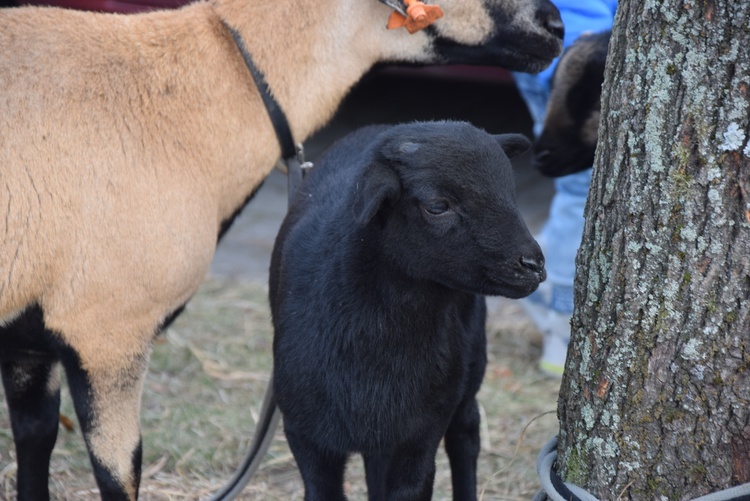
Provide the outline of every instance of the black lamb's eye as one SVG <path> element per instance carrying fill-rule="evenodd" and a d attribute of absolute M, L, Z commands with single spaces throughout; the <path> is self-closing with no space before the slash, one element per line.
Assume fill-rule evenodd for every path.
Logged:
<path fill-rule="evenodd" d="M 432 215 L 439 215 L 447 212 L 450 208 L 447 202 L 443 201 L 433 201 L 435 202 L 430 202 L 422 205 L 423 210 Z"/>

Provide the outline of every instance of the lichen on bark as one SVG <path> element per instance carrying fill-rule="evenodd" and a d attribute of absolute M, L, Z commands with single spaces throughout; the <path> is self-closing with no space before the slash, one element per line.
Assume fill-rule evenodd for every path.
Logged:
<path fill-rule="evenodd" d="M 690 498 L 750 480 L 750 396 L 750 155 L 750 115 L 750 3 L 730 0 L 654 1 L 621 0 L 612 37 L 602 101 L 602 121 L 582 244 L 577 261 L 576 298 L 571 344 L 559 401 L 561 474 L 603 499 L 614 499 L 622 492 L 631 499 Z"/>

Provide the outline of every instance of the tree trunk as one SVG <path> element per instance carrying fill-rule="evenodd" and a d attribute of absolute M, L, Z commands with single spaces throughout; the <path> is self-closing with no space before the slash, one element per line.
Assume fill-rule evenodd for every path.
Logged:
<path fill-rule="evenodd" d="M 750 0 L 621 0 L 611 42 L 602 102 L 602 121 L 581 249 L 577 260 L 576 307 L 572 322 L 572 338 L 558 409 L 561 426 L 558 467 L 563 479 L 583 487 L 602 499 L 688 499 L 750 481 L 750 145 L 748 141 L 750 102 Z"/>

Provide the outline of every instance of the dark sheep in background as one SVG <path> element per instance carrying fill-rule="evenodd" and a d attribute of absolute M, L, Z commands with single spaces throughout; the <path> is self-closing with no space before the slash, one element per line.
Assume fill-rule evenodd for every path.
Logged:
<path fill-rule="evenodd" d="M 601 88 L 603 83 L 606 59 L 611 30 L 599 33 L 583 35 L 563 53 L 555 71 L 543 130 L 534 147 L 535 152 L 534 165 L 545 176 L 558 177 L 589 169 L 593 164 L 597 142 L 601 105 Z"/>
<path fill-rule="evenodd" d="M 270 299 L 274 326 L 274 378 L 276 398 L 283 415 L 286 435 L 305 483 L 305 500 L 342 501 L 345 464 L 350 453 L 363 454 L 370 500 L 431 498 L 437 449 L 444 436 L 453 476 L 454 500 L 476 500 L 476 463 L 479 450 L 479 412 L 475 396 L 480 387 L 486 366 L 485 294 L 521 298 L 533 292 L 545 277 L 544 257 L 517 210 L 511 164 L 507 159 L 530 148 L 529 140 L 518 134 L 493 136 L 462 122 L 429 122 L 363 128 L 337 143 L 304 181 L 276 240 L 271 263 Z"/>

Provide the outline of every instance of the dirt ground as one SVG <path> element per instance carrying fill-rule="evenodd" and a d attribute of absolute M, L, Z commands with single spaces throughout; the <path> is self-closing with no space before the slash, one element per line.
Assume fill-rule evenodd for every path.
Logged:
<path fill-rule="evenodd" d="M 141 500 L 204 500 L 228 479 L 249 444 L 266 387 L 271 366 L 272 336 L 265 284 L 210 278 L 182 315 L 162 336 L 153 353 L 142 406 L 144 456 Z M 536 455 L 544 443 L 557 431 L 556 402 L 559 383 L 541 376 L 534 366 L 539 352 L 539 337 L 516 302 L 501 299 L 495 303 L 488 322 L 489 362 L 484 384 L 479 396 L 483 421 L 478 480 L 482 500 L 511 500 L 530 499 L 538 488 L 535 466 Z M 69 500 L 98 500 L 98 494 L 67 389 L 63 393 L 62 414 L 73 421 L 73 430 L 61 429 L 52 460 L 52 499 Z M 247 487 L 241 500 L 302 500 L 302 482 L 280 429 L 258 474 Z M 15 499 L 15 461 L 6 409 L 0 410 L 0 499 Z M 367 499 L 360 458 L 353 458 L 347 478 L 347 491 L 353 501 Z M 438 458 L 434 500 L 450 500 L 450 474 L 446 456 L 441 452 Z"/>

